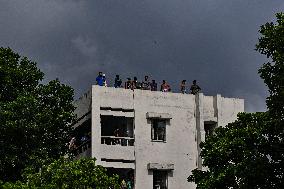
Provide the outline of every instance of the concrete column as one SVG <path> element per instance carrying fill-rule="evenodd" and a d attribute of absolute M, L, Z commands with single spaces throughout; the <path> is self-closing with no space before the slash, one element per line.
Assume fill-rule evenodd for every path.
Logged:
<path fill-rule="evenodd" d="M 221 126 L 221 100 L 222 98 L 220 94 L 217 94 L 214 98 L 214 105 L 215 113 L 215 117 L 217 117 L 217 127 Z"/>
<path fill-rule="evenodd" d="M 97 160 L 96 161 L 97 164 L 101 164 L 100 150 L 101 142 L 101 129 L 100 110 L 100 101 L 101 96 L 99 95 L 99 91 L 95 90 L 97 86 L 93 86 L 92 89 L 92 98 L 91 105 L 92 103 L 91 113 L 92 118 L 91 121 L 92 128 L 91 126 L 92 134 L 91 139 L 92 137 L 91 146 L 91 157 L 94 158 L 94 156 Z"/>
<path fill-rule="evenodd" d="M 200 156 L 200 154 L 201 150 L 199 144 L 200 146 L 201 141 L 204 141 L 205 139 L 204 121 L 203 114 L 203 93 L 199 93 L 195 95 L 196 111 L 196 136 L 197 152 L 197 156 L 196 161 L 197 159 L 197 165 L 198 169 L 202 169 L 202 159 Z"/>

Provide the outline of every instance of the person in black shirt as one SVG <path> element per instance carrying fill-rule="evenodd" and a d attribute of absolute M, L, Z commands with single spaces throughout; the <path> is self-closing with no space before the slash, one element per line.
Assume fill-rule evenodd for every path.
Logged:
<path fill-rule="evenodd" d="M 132 82 L 132 89 L 141 89 L 141 84 L 142 83 L 138 82 L 137 77 L 134 77 L 134 80 Z"/>
<path fill-rule="evenodd" d="M 152 80 L 151 84 L 150 82 L 151 91 L 157 91 L 157 82 L 156 84 L 155 80 Z"/>
<path fill-rule="evenodd" d="M 120 88 L 121 87 L 122 81 L 119 76 L 120 75 L 116 75 L 115 80 L 114 87 L 116 88 Z"/>
<path fill-rule="evenodd" d="M 125 89 L 131 89 L 132 87 L 132 83 L 131 78 L 127 78 L 127 81 L 125 83 Z"/>
<path fill-rule="evenodd" d="M 143 81 L 142 82 L 142 89 L 145 90 L 150 90 L 150 82 L 148 80 L 148 76 L 145 76 L 145 80 Z"/>
<path fill-rule="evenodd" d="M 191 94 L 195 94 L 194 95 L 200 92 L 201 90 L 201 88 L 196 84 L 196 80 L 193 80 L 193 84 L 191 86 L 190 91 L 191 89 Z"/>

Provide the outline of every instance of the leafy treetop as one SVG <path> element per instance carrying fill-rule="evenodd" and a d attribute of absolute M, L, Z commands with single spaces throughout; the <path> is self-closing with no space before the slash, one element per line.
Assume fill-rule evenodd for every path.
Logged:
<path fill-rule="evenodd" d="M 25 173 L 25 182 L 8 183 L 3 184 L 2 189 L 12 189 L 16 188 L 26 189 L 30 188 L 47 189 L 45 188 L 54 189 L 59 189 L 57 188 L 66 189 L 72 188 L 77 189 L 82 188 L 86 189 L 90 189 L 94 188 L 99 189 L 110 189 L 108 188 L 116 189 L 120 188 L 119 184 L 119 180 L 117 175 L 111 176 L 106 175 L 106 169 L 101 166 L 95 165 L 95 159 L 81 159 L 72 161 L 68 159 L 60 158 L 47 165 L 43 166 L 39 172 L 27 171 Z"/>
<path fill-rule="evenodd" d="M 9 181 L 21 179 L 21 173 L 26 167 L 31 166 L 37 169 L 41 167 L 42 163 L 50 159 L 56 159 L 68 152 L 67 143 L 68 143 L 72 129 L 70 126 L 74 119 L 73 92 L 73 88 L 60 83 L 58 79 L 50 81 L 46 84 L 41 84 L 44 74 L 36 67 L 36 63 L 29 60 L 25 57 L 21 58 L 18 54 L 14 52 L 9 48 L 1 48 L 0 49 L 0 155 L 0 180 Z"/>
<path fill-rule="evenodd" d="M 256 50 L 270 58 L 271 62 L 265 63 L 259 70 L 260 76 L 268 87 L 270 95 L 267 99 L 267 106 L 273 117 L 276 118 L 276 117 L 283 119 L 284 117 L 284 57 L 284 13 L 276 13 L 276 19 L 277 17 L 276 23 L 271 22 L 261 26 L 260 32 L 261 36 L 259 39 L 259 43 L 256 46 Z"/>
<path fill-rule="evenodd" d="M 233 123 L 229 124 L 225 127 L 217 128 L 213 135 L 200 144 L 203 161 L 204 170 L 195 169 L 189 177 L 188 181 L 197 183 L 197 189 L 225 189 L 229 188 L 236 189 L 264 189 L 269 188 L 274 189 L 284 188 L 284 13 L 279 13 L 276 15 L 277 23 L 268 23 L 262 26 L 260 30 L 261 36 L 256 48 L 261 54 L 265 54 L 271 61 L 263 65 L 259 70 L 260 75 L 268 87 L 270 95 L 267 99 L 268 112 L 260 113 L 242 113 L 238 115 L 238 119 Z"/>

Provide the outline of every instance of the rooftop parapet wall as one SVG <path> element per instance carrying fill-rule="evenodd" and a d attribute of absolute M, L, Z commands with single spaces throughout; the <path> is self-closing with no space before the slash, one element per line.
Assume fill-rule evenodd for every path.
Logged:
<path fill-rule="evenodd" d="M 229 98 L 221 97 L 221 95 L 218 95 L 214 97 L 218 100 L 216 100 L 216 104 L 218 112 L 217 111 L 218 117 L 218 126 L 225 126 L 229 123 L 234 122 L 237 118 L 237 114 L 240 112 L 244 112 L 244 99 L 234 98 Z"/>
<path fill-rule="evenodd" d="M 203 113 L 205 119 L 221 116 L 225 119 L 229 117 L 231 121 L 235 120 L 236 116 L 232 119 L 231 116 L 232 114 L 236 114 L 236 112 L 244 112 L 244 99 L 223 97 L 219 94 L 215 96 L 203 96 Z M 103 87 L 94 85 L 92 86 L 93 92 L 93 98 L 96 99 L 96 96 L 101 98 L 97 98 L 99 101 L 100 107 L 107 107 L 115 109 L 134 109 L 134 91 L 129 89 L 118 88 L 110 87 Z M 158 91 L 134 90 L 137 91 L 141 91 L 140 93 L 146 98 L 150 95 L 155 94 L 153 98 L 153 106 L 163 107 L 173 107 L 184 106 L 183 102 L 179 100 L 180 95 L 193 96 L 192 94 L 170 93 L 162 92 Z M 84 94 L 84 95 L 74 102 L 76 108 L 75 113 L 77 116 L 79 118 L 91 111 L 91 90 Z M 230 111 L 234 109 L 234 113 Z M 230 112 L 228 115 L 227 112 Z M 222 122 L 219 123 L 222 125 Z"/>
<path fill-rule="evenodd" d="M 132 110 L 134 109 L 133 104 L 134 106 L 133 99 L 133 91 L 129 89 L 118 88 L 110 87 L 103 87 L 95 85 L 92 86 L 94 98 L 96 98 L 96 96 L 100 97 L 100 101 L 98 102 L 101 108 L 102 107 L 106 108 L 119 109 Z"/>
<path fill-rule="evenodd" d="M 100 103 L 99 101 L 101 107 L 108 107 L 116 109 L 134 109 L 133 103 L 134 96 L 134 92 L 133 90 L 121 88 L 108 87 L 104 87 L 93 85 L 93 98 L 100 97 Z M 220 106 L 219 108 L 226 108 L 222 111 L 222 115 L 224 114 L 226 109 L 228 110 L 234 109 L 239 112 L 244 112 L 244 99 L 223 97 L 219 93 L 215 96 L 203 96 L 204 116 L 213 117 L 217 117 L 218 115 L 218 106 Z M 186 94 L 167 92 L 156 91 L 142 90 L 136 89 L 135 91 L 139 91 L 146 98 L 150 95 L 152 99 L 152 94 L 155 94 L 153 98 L 153 106 L 160 106 L 171 107 L 184 106 L 183 102 L 179 100 L 181 95 L 191 96 L 194 97 L 194 95 L 190 94 Z M 87 111 L 91 109 L 83 106 L 90 106 L 91 102 L 90 91 L 85 94 L 80 99 L 75 102 L 75 104 L 78 104 L 78 109 Z M 217 100 L 219 104 L 217 107 Z"/>
<path fill-rule="evenodd" d="M 237 118 L 237 114 L 240 112 L 244 112 L 244 99 L 223 97 L 219 94 L 215 95 L 217 96 L 203 96 L 203 112 L 204 120 L 207 121 L 214 121 L 218 122 L 218 126 L 226 126 L 227 123 L 233 122 Z"/>

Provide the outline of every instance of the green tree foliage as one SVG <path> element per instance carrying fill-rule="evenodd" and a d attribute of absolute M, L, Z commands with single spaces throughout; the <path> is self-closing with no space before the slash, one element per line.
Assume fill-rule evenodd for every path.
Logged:
<path fill-rule="evenodd" d="M 30 188 L 47 189 L 45 188 L 54 189 L 59 189 L 57 188 L 66 189 L 72 188 L 77 189 L 90 189 L 94 188 L 99 189 L 110 189 L 108 188 L 116 189 L 120 189 L 119 184 L 118 176 L 108 176 L 106 173 L 106 169 L 101 166 L 95 165 L 95 159 L 82 159 L 71 161 L 67 159 L 61 158 L 57 160 L 46 166 L 43 166 L 40 172 L 25 172 L 25 182 L 7 183 L 3 184 L 2 187 L 4 189 L 25 188 Z"/>
<path fill-rule="evenodd" d="M 265 83 L 268 87 L 270 95 L 267 99 L 267 106 L 273 118 L 282 119 L 284 118 L 284 13 L 276 13 L 277 23 L 267 23 L 261 27 L 260 31 L 261 37 L 258 44 L 256 46 L 256 50 L 265 55 L 270 59 L 270 62 L 263 65 L 259 71 L 261 77 Z"/>
<path fill-rule="evenodd" d="M 43 162 L 49 159 L 56 159 L 68 152 L 67 144 L 69 140 L 71 129 L 70 125 L 74 118 L 73 109 L 74 111 L 73 100 L 73 88 L 62 84 L 57 80 L 53 80 L 46 84 L 41 84 L 44 74 L 36 67 L 36 63 L 32 62 L 25 57 L 21 58 L 18 54 L 14 52 L 9 48 L 0 48 L 0 180 L 7 181 L 11 181 L 18 180 L 24 168 L 31 166 L 35 168 L 40 167 Z"/>
<path fill-rule="evenodd" d="M 273 153 L 277 150 L 275 145 L 270 140 L 268 136 L 270 125 L 269 117 L 267 113 L 242 113 L 238 115 L 238 120 L 230 124 L 223 128 L 217 128 L 214 135 L 210 137 L 203 143 L 201 145 L 202 150 L 201 155 L 203 159 L 203 166 L 207 167 L 208 171 L 203 171 L 195 169 L 189 179 L 189 181 L 194 181 L 200 189 L 204 189 L 241 188 L 245 189 L 272 188 L 279 188 L 282 182 L 281 177 L 283 178 L 283 173 L 278 169 L 278 165 L 272 160 Z"/>
<path fill-rule="evenodd" d="M 260 76 L 268 87 L 270 95 L 267 99 L 267 103 L 268 111 L 264 113 L 242 113 L 238 115 L 238 119 L 234 122 L 225 127 L 217 128 L 214 134 L 201 144 L 201 156 L 203 159 L 203 165 L 205 170 L 200 170 L 196 169 L 192 171 L 192 175 L 189 176 L 188 181 L 196 183 L 198 189 L 220 189 L 224 188 L 243 189 L 257 189 L 276 188 L 274 189 L 284 188 L 284 127 L 284 46 L 284 14 L 279 12 L 276 16 L 277 20 L 276 23 L 267 23 L 261 27 L 260 32 L 261 36 L 256 48 L 260 53 L 265 55 L 271 60 L 259 69 Z"/>

